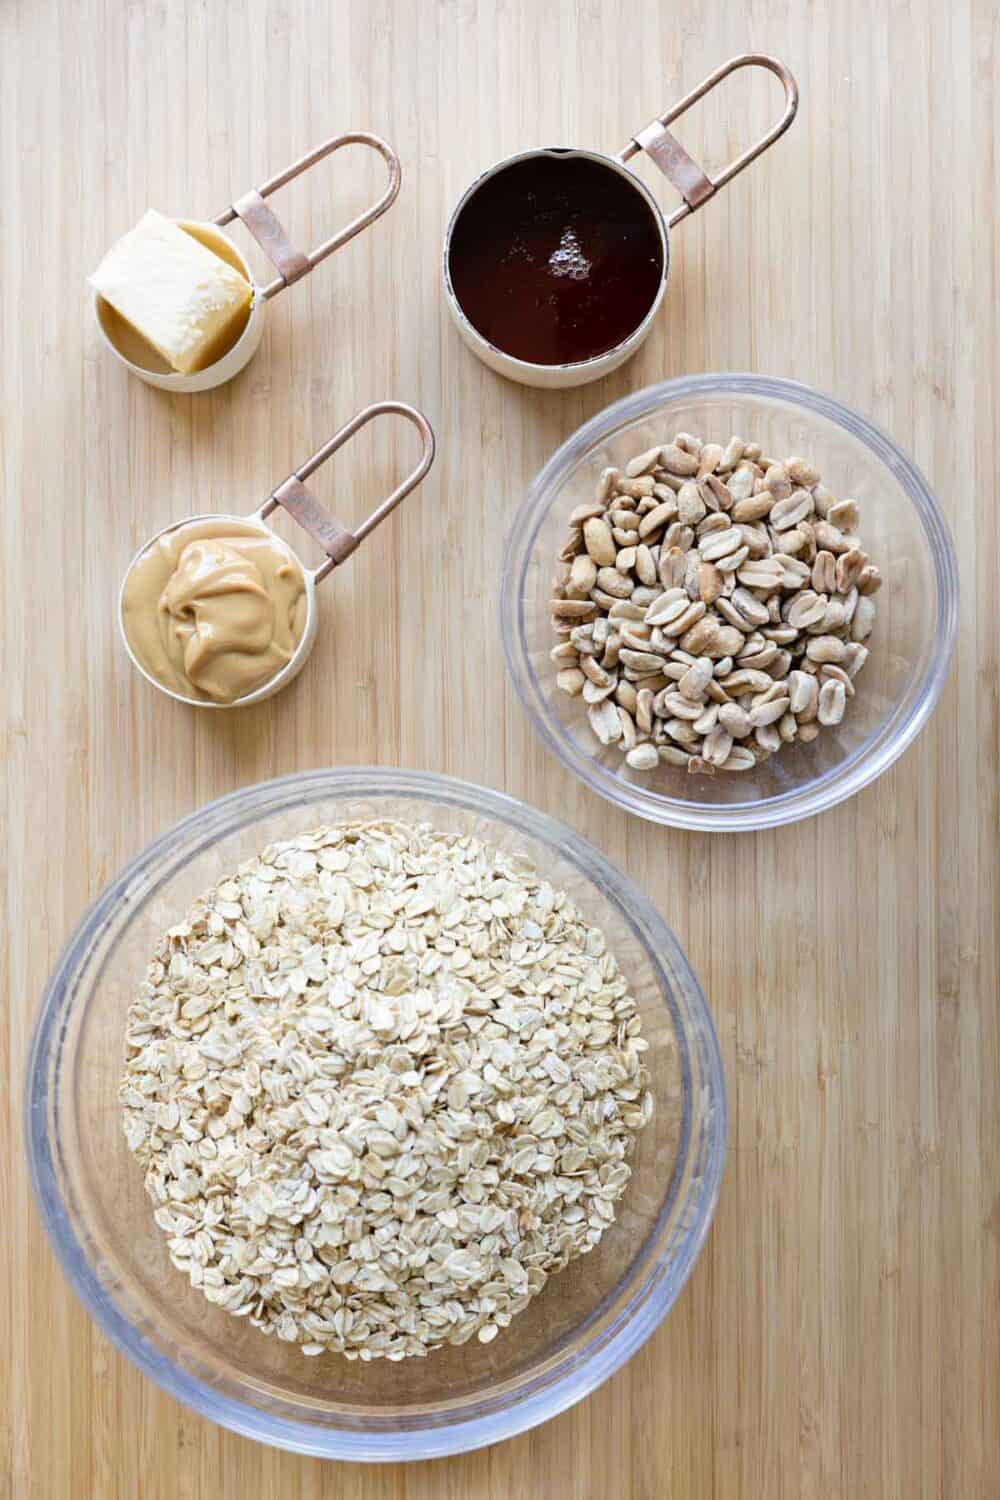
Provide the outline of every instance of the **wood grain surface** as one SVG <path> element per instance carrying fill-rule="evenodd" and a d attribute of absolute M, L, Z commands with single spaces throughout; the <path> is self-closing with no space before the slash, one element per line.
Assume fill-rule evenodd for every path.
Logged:
<path fill-rule="evenodd" d="M 998 590 L 997 454 L 1000 450 L 999 21 L 993 0 L 674 0 L 314 0 L 73 0 L 2 0 L 0 7 L 0 364 L 2 463 L 3 920 L 0 924 L 0 1321 L 3 1494 L 21 1500 L 166 1500 L 170 1497 L 508 1500 L 772 1500 L 776 1497 L 995 1497 L 1000 1495 L 1000 1043 L 997 934 Z M 726 1178 L 710 1242 L 675 1310 L 632 1362 L 588 1400 L 544 1427 L 489 1451 L 425 1465 L 372 1469 L 298 1459 L 226 1434 L 158 1393 L 99 1336 L 58 1273 L 31 1203 L 19 1120 L 24 1055 L 46 973 L 82 911 L 123 863 L 176 819 L 219 794 L 292 769 L 351 763 L 420 766 L 489 783 L 570 821 L 647 889 L 679 935 L 706 989 L 722 1042 L 732 1114 Z M 564 436 L 614 398 L 668 375 L 728 367 L 795 377 L 830 392 L 885 425 L 928 475 L 955 530 L 962 589 L 959 653 L 933 723 L 890 774 L 847 805 L 794 829 L 730 838 L 684 835 L 633 822 L 571 781 L 533 737 L 505 679 L 494 614 L 502 541 L 532 475 Z M 537 394 L 503 382 L 476 363 L 450 327 L 438 284 L 441 235 L 451 204 L 479 168 L 517 147 L 570 142 L 612 149 L 732 52 L 771 50 L 795 70 L 803 93 L 799 119 L 776 149 L 676 232 L 668 300 L 641 355 L 610 379 L 575 393 Z M 328 588 L 320 644 L 299 683 L 271 703 L 237 715 L 196 715 L 160 698 L 129 668 L 114 631 L 114 591 L 133 549 L 156 528 L 193 510 L 250 508 L 359 406 L 389 395 L 420 404 L 437 428 L 440 456 L 430 479 Z M 106 246 L 152 205 L 173 214 L 211 215 L 325 135 L 354 127 L 383 132 L 404 159 L 404 189 L 389 216 L 271 307 L 263 349 L 243 376 L 215 394 L 170 398 L 131 379 L 100 347 L 83 284 Z M 275 204 L 299 242 L 313 242 L 370 196 L 378 172 L 360 154 L 285 191 Z M 683 127 L 689 148 L 718 164 L 770 116 L 777 87 L 736 80 Z M 360 517 L 411 449 L 364 439 L 316 487 L 343 515 Z"/>

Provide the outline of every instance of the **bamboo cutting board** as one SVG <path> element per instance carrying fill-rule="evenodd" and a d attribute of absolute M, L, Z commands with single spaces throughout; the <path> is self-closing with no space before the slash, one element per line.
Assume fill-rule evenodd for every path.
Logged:
<path fill-rule="evenodd" d="M 999 21 L 993 0 L 756 0 L 749 6 L 694 0 L 368 0 L 198 3 L 194 0 L 5 0 L 0 7 L 0 433 L 3 469 L 3 870 L 0 1177 L 0 1336 L 8 1385 L 0 1417 L 3 1494 L 21 1500 L 166 1500 L 171 1497 L 391 1500 L 773 1500 L 777 1497 L 996 1497 L 1000 1492 L 1000 1110 L 997 931 L 998 689 L 996 453 L 1000 446 Z M 267 1450 L 217 1430 L 144 1382 L 93 1328 L 58 1273 L 30 1203 L 19 1120 L 23 1065 L 37 998 L 63 939 L 108 878 L 159 831 L 217 794 L 296 768 L 370 762 L 428 768 L 495 785 L 571 822 L 648 890 L 680 937 L 707 992 L 722 1042 L 732 1114 L 726 1177 L 711 1240 L 673 1313 L 635 1359 L 587 1401 L 542 1428 L 488 1452 L 403 1469 L 327 1465 Z M 664 376 L 723 367 L 790 376 L 827 390 L 888 428 L 929 477 L 955 530 L 963 595 L 958 657 L 931 728 L 885 778 L 850 803 L 799 827 L 722 840 L 632 822 L 570 780 L 532 737 L 504 677 L 494 611 L 502 539 L 532 475 L 566 434 L 613 399 Z M 729 54 L 773 51 L 798 75 L 803 107 L 786 139 L 676 233 L 668 301 L 642 354 L 609 380 L 574 393 L 537 394 L 506 384 L 474 362 L 449 325 L 437 282 L 441 235 L 451 204 L 480 167 L 521 146 L 558 142 L 619 149 L 628 136 Z M 358 407 L 391 395 L 423 407 L 439 433 L 439 460 L 427 484 L 338 577 L 307 673 L 283 696 L 242 715 L 197 717 L 159 698 L 129 669 L 113 632 L 113 590 L 136 545 L 166 522 L 195 510 L 248 509 Z M 384 133 L 404 159 L 404 190 L 389 216 L 273 306 L 261 354 L 236 383 L 200 398 L 168 397 L 133 382 L 99 347 L 83 285 L 106 246 L 147 208 L 206 216 L 325 136 L 354 126 Z M 682 130 L 695 155 L 718 164 L 750 138 L 776 107 L 769 83 L 734 82 Z M 277 205 L 298 240 L 309 243 L 371 196 L 374 167 L 297 183 Z M 356 515 L 388 477 L 388 456 L 363 442 L 327 481 Z"/>

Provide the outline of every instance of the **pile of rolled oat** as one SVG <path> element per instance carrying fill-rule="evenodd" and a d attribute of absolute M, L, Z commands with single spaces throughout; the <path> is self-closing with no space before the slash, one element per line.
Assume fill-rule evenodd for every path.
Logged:
<path fill-rule="evenodd" d="M 525 860 L 429 827 L 381 822 L 323 829 L 274 845 L 218 885 L 161 938 L 127 1022 L 122 1101 L 127 1142 L 140 1161 L 174 1265 L 213 1303 L 313 1355 L 332 1349 L 352 1358 L 402 1358 L 472 1337 L 488 1343 L 567 1262 L 597 1245 L 631 1174 L 627 1158 L 652 1109 L 637 1008 L 603 936 Z"/>
<path fill-rule="evenodd" d="M 822 727 L 840 723 L 866 658 L 881 577 L 857 538 L 858 510 L 853 499 L 836 500 L 807 459 L 775 460 L 734 435 L 725 446 L 679 432 L 671 443 L 642 452 L 624 468 L 603 471 L 596 499 L 571 513 L 569 537 L 560 554 L 551 611 L 560 642 L 552 651 L 562 692 L 583 696 L 592 731 L 603 746 L 617 746 L 631 769 L 649 772 L 665 761 L 699 774 L 747 770 L 787 744 L 814 740 Z"/>

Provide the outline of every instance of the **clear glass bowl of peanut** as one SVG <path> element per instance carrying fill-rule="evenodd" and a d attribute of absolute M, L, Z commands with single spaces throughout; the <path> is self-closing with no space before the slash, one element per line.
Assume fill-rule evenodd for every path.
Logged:
<path fill-rule="evenodd" d="M 921 475 L 885 434 L 840 404 L 799 384 L 762 377 L 721 374 L 666 382 L 619 401 L 574 433 L 539 475 L 510 533 L 500 610 L 508 668 L 536 730 L 569 768 L 607 799 L 654 821 L 690 828 L 733 829 L 773 826 L 811 815 L 850 796 L 895 761 L 926 721 L 940 692 L 954 641 L 958 591 L 954 551 L 940 510 Z"/>

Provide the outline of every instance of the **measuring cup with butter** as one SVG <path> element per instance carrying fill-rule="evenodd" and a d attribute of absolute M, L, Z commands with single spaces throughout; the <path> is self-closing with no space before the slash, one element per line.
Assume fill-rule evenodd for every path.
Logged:
<path fill-rule="evenodd" d="M 401 184 L 401 165 L 395 152 L 382 138 L 368 132 L 351 132 L 327 140 L 261 186 L 245 194 L 211 222 L 167 218 L 152 210 L 110 249 L 90 279 L 98 327 L 106 345 L 120 362 L 145 382 L 168 391 L 190 393 L 211 389 L 231 379 L 249 362 L 261 342 L 266 303 L 379 218 L 394 202 Z M 379 200 L 309 254 L 296 249 L 265 199 L 334 151 L 352 144 L 365 145 L 380 154 L 388 167 L 388 184 Z M 278 273 L 264 287 L 256 284 L 247 260 L 221 228 L 238 219 L 249 229 Z"/>
<path fill-rule="evenodd" d="M 262 701 L 286 686 L 301 670 L 314 643 L 318 624 L 316 588 L 425 477 L 434 459 L 434 434 L 424 415 L 407 404 L 388 400 L 363 409 L 278 487 L 251 515 L 200 515 L 165 528 L 138 551 L 125 576 L 119 596 L 119 625 L 130 659 L 149 682 L 177 701 L 204 708 L 243 707 Z M 304 481 L 363 426 L 384 413 L 402 416 L 418 430 L 422 441 L 421 459 L 407 478 L 353 531 L 334 520 L 307 489 Z M 306 569 L 292 549 L 265 522 L 279 505 L 322 546 L 327 558 L 315 571 Z"/>

